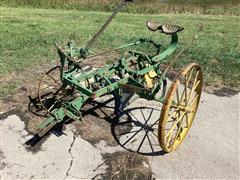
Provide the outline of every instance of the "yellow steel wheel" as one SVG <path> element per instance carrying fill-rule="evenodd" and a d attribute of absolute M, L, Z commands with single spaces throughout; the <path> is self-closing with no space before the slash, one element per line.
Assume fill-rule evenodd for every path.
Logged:
<path fill-rule="evenodd" d="M 165 99 L 159 121 L 158 138 L 161 148 L 166 152 L 170 152 L 176 150 L 182 142 L 187 134 L 191 126 L 197 111 L 201 95 L 203 79 L 202 70 L 198 64 L 192 63 L 180 71 L 179 75 L 175 79 L 172 83 L 169 89 Z"/>

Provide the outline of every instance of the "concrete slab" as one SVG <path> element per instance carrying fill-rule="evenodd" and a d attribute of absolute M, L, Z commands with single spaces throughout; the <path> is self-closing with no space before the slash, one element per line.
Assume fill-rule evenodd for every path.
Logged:
<path fill-rule="evenodd" d="M 11 115 L 7 119 L 0 121 L 1 131 L 1 150 L 3 159 L 1 160 L 4 166 L 1 172 L 2 179 L 60 179 L 78 177 L 89 179 L 100 173 L 103 173 L 105 168 L 103 165 L 101 168 L 96 169 L 98 165 L 103 163 L 101 152 L 98 148 L 94 147 L 86 141 L 80 138 L 73 138 L 75 137 L 69 126 L 65 132 L 67 134 L 60 137 L 61 138 L 52 135 L 44 142 L 39 151 L 35 153 L 27 150 L 24 145 L 24 142 L 31 137 L 26 131 L 24 122 L 16 115 Z M 74 158 L 74 164 L 72 161 Z"/>
<path fill-rule="evenodd" d="M 103 159 L 103 154 L 119 151 L 127 151 L 126 149 L 137 151 L 138 145 L 142 143 L 139 151 L 146 154 L 153 173 L 153 177 L 157 179 L 184 179 L 188 178 L 229 179 L 239 179 L 239 109 L 240 96 L 239 94 L 228 97 L 221 97 L 210 94 L 203 93 L 201 102 L 197 116 L 189 133 L 183 144 L 175 153 L 164 154 L 158 144 L 156 137 L 153 133 L 149 133 L 149 138 L 146 134 L 146 131 L 143 130 L 126 143 L 126 142 L 135 132 L 139 130 L 147 118 L 151 115 L 149 122 L 153 124 L 159 115 L 160 104 L 140 99 L 136 100 L 128 109 L 132 109 L 132 119 L 137 121 L 130 128 L 132 133 L 120 136 L 119 140 L 122 146 L 107 146 L 106 142 L 102 141 L 95 146 L 79 137 L 76 137 L 73 133 L 71 125 L 68 125 L 64 135 L 60 137 L 52 135 L 42 144 L 41 150 L 35 153 L 27 150 L 22 144 L 30 137 L 26 130 L 24 122 L 16 115 L 10 116 L 0 121 L 1 133 L 1 179 L 90 179 L 97 175 L 105 172 L 107 167 Z M 137 108 L 146 107 L 141 110 Z M 152 145 L 152 149 L 149 143 L 150 141 Z M 138 119 L 141 123 L 137 124 Z"/>
<path fill-rule="evenodd" d="M 239 179 L 239 121 L 240 119 L 239 114 L 240 110 L 239 105 L 239 94 L 231 97 L 221 97 L 204 93 L 201 102 L 196 118 L 190 131 L 184 142 L 176 152 L 152 157 L 149 157 L 151 168 L 157 179 L 163 179 L 167 178 L 176 179 L 191 179 L 195 178 L 200 179 L 204 178 L 211 179 Z M 135 106 L 144 105 L 146 106 L 147 103 L 141 100 L 135 101 Z M 147 104 L 152 108 L 155 104 Z M 143 146 L 149 146 L 147 142 Z M 148 114 L 144 110 L 143 114 Z M 140 111 L 136 114 L 141 115 Z"/>

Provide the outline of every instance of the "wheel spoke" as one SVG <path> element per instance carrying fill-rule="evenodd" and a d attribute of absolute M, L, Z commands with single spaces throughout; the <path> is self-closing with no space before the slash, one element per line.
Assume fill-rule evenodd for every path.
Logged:
<path fill-rule="evenodd" d="M 194 91 L 200 83 L 200 80 L 198 80 L 196 84 L 192 89 L 190 95 L 189 93 L 188 101 L 188 103 L 191 99 Z"/>
<path fill-rule="evenodd" d="M 179 94 L 178 87 L 176 90 L 176 93 L 178 104 L 180 104 Z"/>
<path fill-rule="evenodd" d="M 182 123 L 181 123 L 178 129 L 174 139 L 174 143 L 176 141 L 178 137 L 179 137 L 179 142 L 181 139 L 179 136 L 180 135 L 180 134 L 182 130 L 182 125 L 181 127 Z"/>
<path fill-rule="evenodd" d="M 159 141 L 160 145 L 164 151 L 169 152 L 174 151 L 180 144 L 183 140 L 189 129 L 192 123 L 194 116 L 196 112 L 201 92 L 202 75 L 202 71 L 200 66 L 194 63 L 190 64 L 184 69 L 180 73 L 173 82 L 170 88 L 166 97 L 168 100 L 166 104 L 164 104 L 162 114 L 161 112 L 160 128 L 165 132 L 159 134 Z"/>
<path fill-rule="evenodd" d="M 199 95 L 197 94 L 194 98 L 190 105 L 188 106 L 190 107 L 194 104 L 197 99 L 198 99 Z"/>
<path fill-rule="evenodd" d="M 192 84 L 192 88 L 190 92 L 189 96 L 187 100 L 190 101 L 192 95 L 197 86 L 199 85 L 200 81 L 201 80 L 197 80 L 198 78 L 199 71 L 197 71 L 194 81 L 193 86 Z"/>
<path fill-rule="evenodd" d="M 148 121 L 151 117 L 154 109 L 152 109 L 147 120 Z"/>
<path fill-rule="evenodd" d="M 138 130 L 133 130 L 135 131 L 124 132 L 117 134 L 116 135 L 116 136 L 120 136 L 133 133 L 138 132 Z"/>
<path fill-rule="evenodd" d="M 172 134 L 169 134 L 167 138 L 166 139 L 166 145 L 168 148 L 172 135 Z"/>
<path fill-rule="evenodd" d="M 170 123 L 176 121 L 173 119 L 171 120 L 166 121 Z"/>
<path fill-rule="evenodd" d="M 56 100 L 47 111 L 50 112 L 51 112 L 52 108 L 56 105 L 61 98 L 63 98 L 63 96 L 61 96 L 56 99 Z"/>
<path fill-rule="evenodd" d="M 155 139 L 157 139 L 153 137 L 155 136 L 157 137 L 158 138 L 155 134 L 151 135 L 153 134 L 149 134 L 149 135 L 153 141 L 155 146 L 156 145 L 158 144 Z M 151 130 L 150 132 L 152 132 Z M 153 136 L 153 135 L 154 135 L 154 136 Z"/>
<path fill-rule="evenodd" d="M 178 125 L 179 126 L 177 130 L 177 132 L 174 139 L 174 143 L 176 141 L 179 136 L 179 138 L 179 142 L 181 140 L 181 136 L 178 135 L 180 135 L 182 131 L 184 128 L 182 127 L 183 121 L 182 119 Z M 186 129 L 188 126 L 188 114 L 186 111 L 185 114 L 187 126 Z"/>
<path fill-rule="evenodd" d="M 184 116 L 185 114 L 185 112 L 183 112 L 181 116 L 177 119 L 171 128 L 168 132 L 166 136 L 164 137 L 167 137 L 171 132 L 172 134 L 173 130 L 181 120 Z"/>
<path fill-rule="evenodd" d="M 124 146 L 132 139 L 144 128 L 142 128 L 137 131 L 128 139 L 122 144 Z"/>
<path fill-rule="evenodd" d="M 145 140 L 147 136 L 147 134 L 146 132 L 141 142 L 138 147 L 137 151 L 138 153 L 141 147 L 142 147 L 143 143 Z"/>
<path fill-rule="evenodd" d="M 131 113 L 133 112 L 129 112 L 129 113 L 131 116 L 132 117 L 137 121 L 139 120 Z"/>
<path fill-rule="evenodd" d="M 125 145 L 133 138 L 142 130 L 145 128 L 142 127 L 137 131 L 126 141 L 122 144 L 124 146 Z M 145 123 L 143 126 L 147 125 L 147 124 L 150 119 L 150 117 Z M 160 120 L 157 120 L 151 127 L 155 125 L 155 123 L 156 123 Z M 128 113 L 131 114 L 132 116 L 132 113 Z M 134 115 L 133 117 L 135 118 Z M 137 120 L 137 119 L 136 118 L 136 120 Z"/>
<path fill-rule="evenodd" d="M 186 123 L 187 129 L 189 127 L 189 123 L 188 119 L 189 121 L 188 113 L 187 111 L 185 116 L 186 118 Z"/>
<path fill-rule="evenodd" d="M 58 83 L 58 81 L 50 75 L 48 73 L 47 76 L 51 78 L 55 83 Z"/>
<path fill-rule="evenodd" d="M 188 103 L 187 98 L 188 98 L 187 95 L 187 90 L 188 86 L 187 88 L 188 83 L 187 85 L 188 81 L 187 83 L 187 77 L 185 75 L 185 106 L 186 108 L 188 104 L 186 103 Z"/>
<path fill-rule="evenodd" d="M 181 119 L 179 123 L 177 123 L 178 128 L 177 129 L 177 133 L 176 131 L 175 137 L 173 142 L 175 142 L 181 130 L 182 122 L 183 121 L 181 117 Z M 178 115 L 178 119 L 180 115 L 180 114 L 179 112 Z M 183 115 L 183 117 L 184 117 L 184 116 Z M 179 126 L 179 124 L 180 124 L 180 125 Z"/>
<path fill-rule="evenodd" d="M 154 131 L 149 131 L 152 132 L 153 135 L 158 138 L 158 137 L 155 133 Z"/>
<path fill-rule="evenodd" d="M 145 131 L 147 136 L 147 138 L 149 142 L 149 144 L 151 148 L 152 153 L 154 154 L 154 150 L 151 142 L 148 134 L 149 131 Z"/>
<path fill-rule="evenodd" d="M 190 72 L 190 73 L 187 83 L 187 88 L 189 84 L 191 79 L 192 75 L 194 69 L 192 68 Z"/>
<path fill-rule="evenodd" d="M 158 119 L 158 120 L 154 122 L 154 123 L 150 125 L 150 129 L 151 128 L 158 123 L 160 119 Z"/>
<path fill-rule="evenodd" d="M 178 112 L 179 110 L 180 109 L 176 110 L 168 117 L 167 122 L 169 122 L 169 119 L 173 118 Z"/>
<path fill-rule="evenodd" d="M 141 108 L 140 110 L 142 115 L 145 122 L 147 122 L 147 121 L 143 112 Z"/>
<path fill-rule="evenodd" d="M 179 104 L 181 104 L 184 96 L 185 95 L 185 91 L 183 89 L 183 92 L 182 92 Z"/>

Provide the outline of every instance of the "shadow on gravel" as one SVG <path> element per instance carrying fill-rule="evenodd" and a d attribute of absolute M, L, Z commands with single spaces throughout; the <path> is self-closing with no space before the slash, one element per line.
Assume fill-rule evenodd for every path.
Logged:
<path fill-rule="evenodd" d="M 240 91 L 234 90 L 226 87 L 222 87 L 222 88 L 216 90 L 212 90 L 214 91 L 210 94 L 213 94 L 217 96 L 224 97 L 230 97 L 238 94 Z"/>

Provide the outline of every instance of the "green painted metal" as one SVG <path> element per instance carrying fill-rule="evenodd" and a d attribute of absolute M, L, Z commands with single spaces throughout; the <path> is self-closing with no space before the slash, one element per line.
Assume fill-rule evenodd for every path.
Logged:
<path fill-rule="evenodd" d="M 136 41 L 99 54 L 90 54 L 91 50 L 89 49 L 105 29 L 112 19 L 123 6 L 129 1 L 125 0 L 121 4 L 87 45 L 83 47 L 79 47 L 73 42 L 69 42 L 67 46 L 63 47 L 56 43 L 55 43 L 60 59 L 61 66 L 60 73 L 63 89 L 71 87 L 77 95 L 73 100 L 66 102 L 59 108 L 51 110 L 47 119 L 39 127 L 38 135 L 36 136 L 42 137 L 54 126 L 65 121 L 65 119 L 70 118 L 74 120 L 81 120 L 81 108 L 87 102 L 99 97 L 116 91 L 119 95 L 119 89 L 125 89 L 131 93 L 135 93 L 139 95 L 139 97 L 150 100 L 154 100 L 163 103 L 164 101 L 166 86 L 166 80 L 165 73 L 160 72 L 160 64 L 176 50 L 178 41 L 177 33 L 170 34 L 171 42 L 167 49 L 163 52 L 161 52 L 161 44 L 155 42 L 150 38 L 141 38 Z M 137 47 L 143 44 L 145 44 L 156 49 L 156 53 L 155 55 L 133 50 L 127 50 L 115 64 L 98 69 L 85 72 L 82 67 L 82 63 L 90 58 L 121 49 L 125 49 Z M 146 83 L 147 80 L 145 76 L 149 76 L 150 72 L 155 72 L 156 76 L 152 78 L 153 82 L 152 87 L 148 87 Z M 163 94 L 157 97 L 157 93 L 163 88 Z"/>

